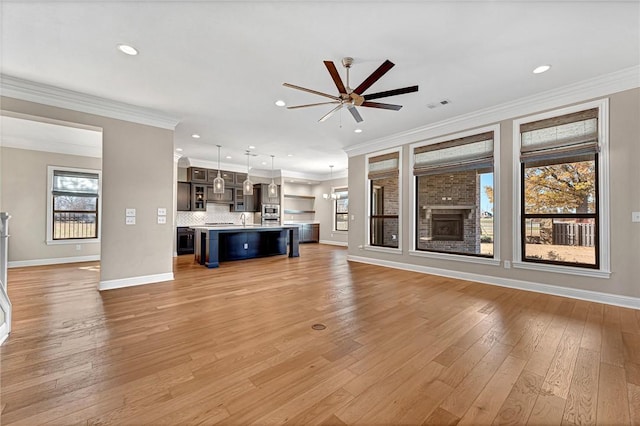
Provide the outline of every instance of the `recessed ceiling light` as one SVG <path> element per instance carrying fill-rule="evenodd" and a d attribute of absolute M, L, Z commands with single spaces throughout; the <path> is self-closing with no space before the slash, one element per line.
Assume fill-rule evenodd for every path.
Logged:
<path fill-rule="evenodd" d="M 267 162 L 264 161 L 260 163 L 263 165 L 267 165 Z"/>
<path fill-rule="evenodd" d="M 293 154 L 287 154 L 287 157 L 293 157 Z"/>
<path fill-rule="evenodd" d="M 251 145 L 247 148 L 251 149 L 255 149 L 255 146 Z"/>
<path fill-rule="evenodd" d="M 191 137 L 195 139 L 199 139 L 201 136 L 198 134 L 192 134 Z"/>
<path fill-rule="evenodd" d="M 363 131 L 362 129 L 358 128 L 353 131 L 356 133 L 362 133 Z"/>
<path fill-rule="evenodd" d="M 543 73 L 549 70 L 552 67 L 549 65 L 541 65 L 534 69 L 533 72 L 534 74 L 538 74 Z"/>
<path fill-rule="evenodd" d="M 181 148 L 176 148 L 176 152 L 181 152 L 184 150 Z"/>
<path fill-rule="evenodd" d="M 285 101 L 281 100 L 277 100 L 275 103 L 276 106 L 282 107 L 286 105 Z"/>
<path fill-rule="evenodd" d="M 120 51 L 128 55 L 134 56 L 138 54 L 138 50 L 135 48 L 129 45 L 123 44 L 118 44 L 117 47 Z"/>
<path fill-rule="evenodd" d="M 228 155 L 224 158 L 228 159 L 232 159 L 232 156 Z"/>

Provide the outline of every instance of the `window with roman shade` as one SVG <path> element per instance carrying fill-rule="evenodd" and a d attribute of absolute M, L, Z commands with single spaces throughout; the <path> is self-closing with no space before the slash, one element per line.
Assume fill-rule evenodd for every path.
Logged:
<path fill-rule="evenodd" d="M 494 252 L 493 241 L 494 218 L 493 209 L 494 131 L 485 131 L 480 133 L 468 135 L 413 148 L 414 162 L 413 172 L 416 182 L 416 250 L 484 257 L 493 257 Z"/>
<path fill-rule="evenodd" d="M 369 157 L 367 165 L 369 184 L 370 210 L 369 215 L 369 245 L 381 247 L 399 248 L 399 221 L 400 201 L 399 184 L 400 150 L 388 153 Z"/>
<path fill-rule="evenodd" d="M 599 269 L 599 201 L 598 186 L 599 136 L 598 107 L 577 112 L 521 124 L 520 130 L 521 196 L 521 247 L 522 261 Z"/>

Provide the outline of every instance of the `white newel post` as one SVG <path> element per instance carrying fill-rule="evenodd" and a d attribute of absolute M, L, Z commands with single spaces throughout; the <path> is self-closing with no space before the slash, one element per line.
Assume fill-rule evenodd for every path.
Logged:
<path fill-rule="evenodd" d="M 11 303 L 8 296 L 7 289 L 8 246 L 8 241 L 9 235 L 8 226 L 8 222 L 11 217 L 7 212 L 0 212 L 0 307 L 4 314 L 4 321 L 0 325 L 0 343 L 2 343 L 6 338 L 11 330 Z"/>

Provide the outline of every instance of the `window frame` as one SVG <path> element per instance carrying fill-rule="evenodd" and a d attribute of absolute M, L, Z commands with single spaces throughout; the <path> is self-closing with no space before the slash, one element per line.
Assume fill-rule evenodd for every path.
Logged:
<path fill-rule="evenodd" d="M 610 278 L 610 241 L 609 186 L 609 107 L 608 98 L 597 100 L 524 117 L 513 121 L 513 158 L 512 162 L 514 182 L 513 191 L 513 231 L 514 239 L 512 264 L 514 268 L 560 273 L 600 278 Z M 594 267 L 584 264 L 573 264 L 569 262 L 546 261 L 542 262 L 524 259 L 524 238 L 523 233 L 524 211 L 524 165 L 520 157 L 522 142 L 520 128 L 522 124 L 557 117 L 590 109 L 598 107 L 598 134 L 599 152 L 595 155 L 597 184 L 596 191 L 596 235 L 597 239 L 595 246 L 598 265 Z"/>
<path fill-rule="evenodd" d="M 365 222 L 365 233 L 366 237 L 364 248 L 366 250 L 381 252 L 386 253 L 399 254 L 403 254 L 402 237 L 402 233 L 403 225 L 402 221 L 403 205 L 403 187 L 402 183 L 403 179 L 403 146 L 398 147 L 367 154 L 365 157 L 365 165 L 364 169 L 366 186 L 367 201 L 366 208 L 367 219 Z M 390 247 L 375 245 L 371 245 L 371 223 L 373 218 L 371 213 L 372 203 L 372 181 L 369 177 L 369 159 L 375 157 L 398 152 L 398 213 L 397 217 L 398 223 L 398 232 L 397 237 L 398 243 L 398 247 Z"/>
<path fill-rule="evenodd" d="M 97 243 L 101 242 L 102 206 L 101 198 L 102 192 L 102 177 L 101 170 L 79 168 L 75 167 L 57 166 L 47 165 L 47 188 L 46 195 L 47 199 L 46 212 L 46 245 L 84 244 Z M 96 216 L 96 237 L 92 238 L 53 239 L 54 206 L 53 185 L 54 171 L 62 171 L 83 173 L 94 174 L 98 174 L 98 186 Z"/>
<path fill-rule="evenodd" d="M 338 201 L 346 199 L 344 198 L 334 200 L 333 206 L 333 232 L 339 232 L 344 233 L 348 232 L 349 222 L 349 218 L 348 207 L 346 213 L 338 213 L 337 209 Z M 347 216 L 346 225 L 347 223 L 347 230 L 341 229 L 337 229 L 338 219 L 337 221 L 338 214 L 346 214 Z M 332 187 L 332 193 L 342 193 L 346 192 L 347 194 L 346 200 L 349 200 L 348 191 L 348 187 Z"/>
<path fill-rule="evenodd" d="M 499 123 L 490 125 L 420 141 L 410 145 L 410 168 L 412 172 L 410 181 L 411 205 L 411 218 L 412 246 L 408 253 L 412 256 L 437 259 L 458 261 L 496 266 L 501 265 L 500 222 L 500 198 L 500 148 L 501 136 Z M 488 132 L 493 132 L 493 190 L 494 196 L 493 211 L 493 226 L 494 238 L 493 257 L 479 256 L 473 254 L 419 250 L 417 246 L 418 228 L 417 224 L 418 194 L 417 176 L 413 175 L 415 163 L 414 149 L 426 146 L 481 134 Z"/>

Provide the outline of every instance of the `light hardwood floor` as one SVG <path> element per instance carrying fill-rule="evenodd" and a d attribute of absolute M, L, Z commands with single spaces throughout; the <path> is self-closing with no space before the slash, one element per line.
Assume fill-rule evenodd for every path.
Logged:
<path fill-rule="evenodd" d="M 9 291 L 14 307 L 13 333 L 1 349 L 1 425 L 26 424 L 243 424 L 599 424 L 640 424 L 640 311 L 349 262 L 344 248 L 314 244 L 301 246 L 301 258 L 278 257 L 225 263 L 214 271 L 193 264 L 191 255 L 175 260 L 175 281 L 98 293 L 98 263 L 12 269 L 9 273 Z M 325 331 L 312 330 L 314 323 L 326 324 Z"/>

